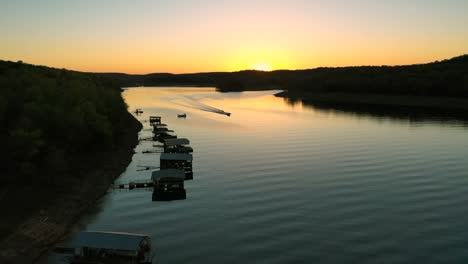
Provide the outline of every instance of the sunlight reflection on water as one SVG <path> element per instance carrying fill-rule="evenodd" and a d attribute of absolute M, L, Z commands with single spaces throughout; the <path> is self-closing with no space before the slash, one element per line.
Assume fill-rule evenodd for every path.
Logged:
<path fill-rule="evenodd" d="M 393 118 L 334 111 L 295 104 L 274 96 L 275 91 L 231 93 L 218 93 L 212 88 L 130 88 L 123 93 L 130 110 L 141 108 L 146 112 L 138 119 L 147 120 L 150 115 L 161 115 L 164 122 L 181 137 L 189 138 L 194 150 L 194 180 L 186 183 L 187 200 L 164 203 L 151 201 L 151 192 L 111 192 L 103 199 L 100 211 L 82 223 L 83 229 L 145 233 L 151 235 L 157 250 L 158 263 L 323 263 L 379 263 L 462 262 L 468 260 L 468 162 L 468 135 L 466 127 L 458 124 L 433 121 L 412 122 L 403 118 Z M 159 165 L 158 155 L 145 155 L 140 152 L 151 147 L 151 142 L 143 142 L 137 148 L 132 162 L 119 180 L 147 179 L 149 172 L 136 172 L 139 164 Z M 174 103 L 188 95 L 204 104 L 233 113 L 230 117 L 182 106 Z M 177 119 L 177 113 L 187 113 L 187 119 Z M 151 131 L 142 131 L 140 137 L 151 135 Z"/>

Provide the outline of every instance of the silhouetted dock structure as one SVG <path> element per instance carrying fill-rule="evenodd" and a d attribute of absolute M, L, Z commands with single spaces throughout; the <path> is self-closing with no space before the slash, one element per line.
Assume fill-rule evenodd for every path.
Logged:
<path fill-rule="evenodd" d="M 161 170 L 168 169 L 183 169 L 185 172 L 185 180 L 189 180 L 193 179 L 193 175 L 192 166 L 193 158 L 192 154 L 180 153 L 162 153 L 160 157 L 160 166 Z"/>
<path fill-rule="evenodd" d="M 154 135 L 153 140 L 163 142 L 163 140 L 168 139 L 172 139 L 177 138 L 177 136 L 174 131 L 167 128 L 167 125 L 159 123 L 155 123 L 155 124 L 151 125 L 153 126 L 153 131 Z M 159 122 L 160 122 L 161 119 L 159 117 Z"/>
<path fill-rule="evenodd" d="M 154 171 L 152 173 L 152 180 L 154 184 L 153 198 L 152 196 L 153 201 L 160 201 L 173 200 L 186 199 L 186 192 L 184 187 L 185 173 L 184 169 L 164 169 L 166 170 Z"/>
<path fill-rule="evenodd" d="M 193 148 L 189 146 L 190 142 L 188 139 L 184 138 L 179 138 L 175 139 L 165 139 L 163 142 L 164 153 L 191 153 L 193 152 Z"/>
<path fill-rule="evenodd" d="M 154 187 L 154 185 L 153 181 L 149 180 L 142 180 L 140 181 L 131 181 L 127 183 L 115 183 L 112 187 L 112 189 L 117 190 L 117 189 L 124 190 L 143 189 L 149 189 Z"/>
<path fill-rule="evenodd" d="M 163 126 L 159 125 L 153 125 L 153 134 L 154 132 L 153 140 L 162 142 L 165 139 L 173 138 L 177 138 L 177 136 L 173 130 L 168 129 L 166 125 Z"/>
<path fill-rule="evenodd" d="M 115 183 L 112 189 L 129 190 L 138 189 L 153 190 L 152 201 L 162 201 L 186 199 L 186 192 L 184 186 L 184 180 L 193 180 L 193 170 L 192 166 L 193 158 L 192 154 L 193 150 L 189 145 L 190 141 L 185 138 L 178 138 L 174 131 L 169 129 L 166 124 L 161 123 L 161 116 L 150 116 L 149 122 L 153 129 L 153 137 L 140 140 L 151 140 L 163 143 L 162 145 L 152 145 L 156 149 L 145 150 L 141 153 L 152 154 L 156 154 L 160 153 L 160 167 L 152 166 L 139 166 L 144 168 L 137 171 L 151 170 L 151 178 L 147 180 L 131 181 L 127 183 Z M 158 168 L 161 170 L 152 171 Z"/>
<path fill-rule="evenodd" d="M 170 131 L 164 131 L 166 132 L 162 132 L 154 135 L 153 140 L 154 141 L 164 142 L 164 140 L 169 139 L 176 139 L 177 137 L 177 136 L 174 132 Z"/>
<path fill-rule="evenodd" d="M 156 125 L 153 129 L 153 133 L 155 134 L 159 134 L 169 132 L 174 132 L 174 131 L 169 129 L 166 127 L 156 127 Z"/>
<path fill-rule="evenodd" d="M 71 241 L 67 247 L 58 247 L 53 250 L 57 253 L 65 253 L 69 255 L 66 259 L 71 263 L 75 264 L 122 263 L 147 264 L 152 263 L 154 255 L 151 252 L 151 239 L 148 235 L 117 232 L 93 232 L 88 231 L 81 232 Z"/>
<path fill-rule="evenodd" d="M 149 119 L 150 125 L 159 124 L 161 124 L 161 117 L 159 116 L 150 116 Z"/>
<path fill-rule="evenodd" d="M 156 125 L 153 125 L 153 130 L 152 128 L 153 133 L 156 133 L 154 134 L 162 132 L 165 130 L 170 130 L 166 127 L 168 126 L 164 124 L 160 124 Z"/>

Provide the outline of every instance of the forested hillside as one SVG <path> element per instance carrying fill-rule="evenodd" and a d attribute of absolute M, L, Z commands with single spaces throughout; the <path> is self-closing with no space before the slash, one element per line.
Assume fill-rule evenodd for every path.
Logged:
<path fill-rule="evenodd" d="M 305 93 L 322 92 L 368 93 L 400 95 L 433 96 L 443 96 L 468 97 L 468 55 L 465 55 L 446 60 L 424 64 L 401 66 L 370 66 L 323 68 L 304 70 L 280 70 L 268 72 L 250 70 L 228 73 L 215 72 L 211 73 L 179 74 L 159 74 L 137 75 L 115 74 L 102 74 L 113 78 L 121 86 L 133 86 L 137 85 L 152 86 L 179 85 L 214 86 L 223 92 L 266 89 L 281 89 L 288 90 L 291 95 L 300 96 Z"/>
<path fill-rule="evenodd" d="M 383 66 L 328 68 L 321 68 L 313 70 L 292 72 L 290 76 L 285 78 L 284 87 L 292 93 L 298 94 L 310 92 L 335 92 L 362 93 L 401 95 L 434 96 L 468 97 L 468 54 L 448 60 L 426 64 L 403 66 Z"/>
<path fill-rule="evenodd" d="M 129 117 L 118 87 L 113 85 L 109 79 L 98 75 L 75 72 L 25 64 L 21 62 L 12 62 L 0 61 L 0 171 L 1 183 L 22 182 L 48 182 L 53 181 L 53 175 L 78 175 L 72 171 L 79 170 L 81 165 L 74 161 L 74 157 L 85 156 L 92 153 L 111 149 L 119 140 L 119 132 L 124 125 L 123 120 Z"/>

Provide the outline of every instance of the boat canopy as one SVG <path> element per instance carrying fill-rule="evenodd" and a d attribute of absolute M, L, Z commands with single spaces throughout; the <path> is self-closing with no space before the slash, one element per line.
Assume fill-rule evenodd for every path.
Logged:
<path fill-rule="evenodd" d="M 70 243 L 73 248 L 88 248 L 103 249 L 114 250 L 135 251 L 139 251 L 143 241 L 151 239 L 146 235 L 129 233 L 111 232 L 91 232 L 88 231 L 84 232 L 80 232 L 75 240 Z"/>
<path fill-rule="evenodd" d="M 186 179 L 185 178 L 185 171 L 182 169 L 163 169 L 165 170 L 153 171 L 152 174 L 152 180 L 155 181 L 159 180 L 163 178 L 178 178 L 182 180 Z"/>
<path fill-rule="evenodd" d="M 160 158 L 160 160 L 170 160 L 187 161 L 191 161 L 193 160 L 193 156 L 191 154 L 179 153 L 161 153 Z"/>
<path fill-rule="evenodd" d="M 186 145 L 190 144 L 190 141 L 188 139 L 184 138 L 179 138 L 177 139 L 165 139 L 164 142 L 165 146 L 173 146 L 182 145 Z"/>

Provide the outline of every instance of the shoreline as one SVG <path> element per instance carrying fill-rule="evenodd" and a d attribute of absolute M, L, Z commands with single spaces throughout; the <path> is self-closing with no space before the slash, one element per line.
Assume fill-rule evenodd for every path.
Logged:
<path fill-rule="evenodd" d="M 73 227 L 83 215 L 95 206 L 97 201 L 106 194 L 111 183 L 121 175 L 131 161 L 134 153 L 134 148 L 138 143 L 138 133 L 142 127 L 141 123 L 128 112 L 122 117 L 127 129 L 121 133 L 121 144 L 111 151 L 99 153 L 93 153 L 92 157 L 94 161 L 98 160 L 97 166 L 93 167 L 91 171 L 84 171 L 82 179 L 78 185 L 71 186 L 69 190 L 60 192 L 48 202 L 46 206 L 42 203 L 37 203 L 37 211 L 20 224 L 16 226 L 14 231 L 0 241 L 0 263 L 36 263 L 58 243 L 67 238 Z M 76 162 L 87 162 L 82 159 Z M 29 186 L 33 188 L 38 186 Z"/>
<path fill-rule="evenodd" d="M 461 116 L 468 117 L 466 113 L 468 109 L 468 98 L 447 97 L 425 96 L 402 95 L 380 94 L 358 93 L 319 92 L 305 93 L 291 93 L 287 91 L 283 91 L 274 95 L 277 97 L 281 97 L 293 101 L 302 101 L 305 105 L 326 104 L 341 106 L 348 106 L 352 105 L 373 107 L 404 108 L 410 113 L 412 112 L 407 109 L 425 109 L 435 111 L 440 111 L 444 114 L 454 114 L 457 116 Z"/>

